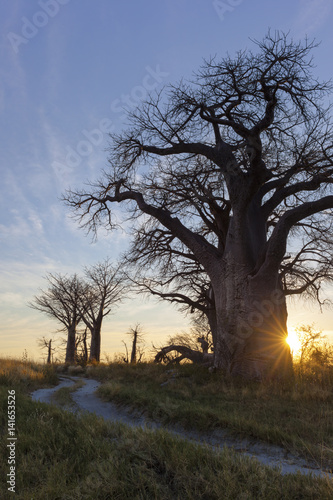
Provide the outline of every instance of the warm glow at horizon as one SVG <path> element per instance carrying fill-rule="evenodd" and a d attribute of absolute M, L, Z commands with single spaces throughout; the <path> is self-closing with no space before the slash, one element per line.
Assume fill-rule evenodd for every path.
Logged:
<path fill-rule="evenodd" d="M 301 343 L 297 334 L 295 330 L 291 328 L 290 327 L 289 331 L 286 341 L 289 345 L 293 356 L 298 353 L 298 352 L 301 348 Z"/>

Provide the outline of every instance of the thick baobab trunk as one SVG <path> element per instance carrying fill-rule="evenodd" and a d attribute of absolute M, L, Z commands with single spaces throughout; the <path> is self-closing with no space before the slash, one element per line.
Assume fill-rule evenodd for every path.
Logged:
<path fill-rule="evenodd" d="M 91 338 L 90 355 L 89 360 L 91 361 L 95 361 L 99 362 L 100 360 L 100 355 L 101 337 L 100 330 L 99 330 L 94 329 L 91 333 Z"/>
<path fill-rule="evenodd" d="M 217 342 L 217 320 L 215 304 L 215 300 L 214 296 L 213 289 L 211 288 L 209 293 L 211 301 L 211 303 L 207 309 L 205 313 L 207 317 L 212 336 L 213 346 L 215 346 Z"/>
<path fill-rule="evenodd" d="M 252 276 L 245 273 L 241 267 L 234 265 L 226 268 L 222 281 L 214 287 L 217 313 L 217 338 L 215 346 L 215 357 L 214 364 L 216 368 L 225 368 L 230 374 L 250 379 L 284 378 L 292 372 L 292 361 L 289 347 L 286 342 L 287 332 L 287 315 L 285 298 L 280 285 L 278 276 Z"/>
<path fill-rule="evenodd" d="M 66 352 L 65 362 L 74 364 L 75 360 L 76 346 L 76 324 L 72 324 L 68 329 L 67 343 Z"/>
<path fill-rule="evenodd" d="M 91 336 L 90 355 L 89 360 L 91 361 L 95 361 L 99 362 L 100 361 L 101 339 L 101 323 L 97 322 L 91 330 Z"/>
<path fill-rule="evenodd" d="M 215 351 L 215 367 L 225 368 L 229 373 L 249 379 L 284 378 L 292 372 L 292 360 L 289 347 L 286 342 L 287 332 L 287 313 L 285 297 L 282 290 L 277 267 L 275 273 L 270 266 L 268 271 L 260 264 L 266 246 L 266 228 L 265 221 L 261 220 L 260 210 L 252 205 L 247 210 L 234 216 L 229 228 L 226 249 L 223 262 L 217 264 L 212 283 L 215 297 L 217 328 Z"/>

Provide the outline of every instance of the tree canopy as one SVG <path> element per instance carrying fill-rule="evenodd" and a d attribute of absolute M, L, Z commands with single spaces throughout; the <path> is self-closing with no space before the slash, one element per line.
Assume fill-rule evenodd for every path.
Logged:
<path fill-rule="evenodd" d="M 101 225 L 113 229 L 116 225 L 113 209 L 115 202 L 126 207 L 126 218 L 132 220 L 135 232 L 144 222 L 146 235 L 155 231 L 152 240 L 160 252 L 168 237 L 173 246 L 173 257 L 179 250 L 187 261 L 196 262 L 208 278 L 215 297 L 217 328 L 215 351 L 215 364 L 233 373 L 259 377 L 273 370 L 285 371 L 278 359 L 284 359 L 284 365 L 290 364 L 283 340 L 286 335 L 286 303 L 273 304 L 268 317 L 263 317 L 259 326 L 250 321 L 257 303 L 281 289 L 284 295 L 307 292 L 320 299 L 319 290 L 323 281 L 332 279 L 332 225 L 333 139 L 330 110 L 326 100 L 332 88 L 330 82 L 321 82 L 313 76 L 312 52 L 317 44 L 311 41 L 295 42 L 283 33 L 267 34 L 262 41 L 253 41 L 257 51 L 247 50 L 239 51 L 235 57 L 213 58 L 206 60 L 191 82 L 181 82 L 150 98 L 137 110 L 129 113 L 130 126 L 122 133 L 111 136 L 109 168 L 103 172 L 102 178 L 85 190 L 68 193 L 65 198 L 86 230 L 96 232 Z M 249 324 L 251 332 L 245 339 L 239 332 L 244 321 Z M 286 247 L 291 241 L 296 249 Z"/>

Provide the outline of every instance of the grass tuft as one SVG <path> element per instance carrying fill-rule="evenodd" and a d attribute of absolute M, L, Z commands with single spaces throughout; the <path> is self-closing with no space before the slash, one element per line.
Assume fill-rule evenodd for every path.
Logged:
<path fill-rule="evenodd" d="M 65 408 L 66 407 L 70 407 L 75 406 L 75 402 L 73 400 L 71 396 L 71 394 L 80 388 L 84 386 L 84 381 L 79 379 L 76 383 L 69 387 L 62 387 L 59 389 L 52 395 L 51 400 L 53 403 Z"/>

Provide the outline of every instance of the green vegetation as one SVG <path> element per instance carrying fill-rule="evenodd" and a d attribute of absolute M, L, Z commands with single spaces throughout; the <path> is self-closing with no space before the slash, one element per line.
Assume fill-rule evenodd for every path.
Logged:
<path fill-rule="evenodd" d="M 59 406 L 64 407 L 69 407 L 75 405 L 75 404 L 71 396 L 71 394 L 83 386 L 84 384 L 83 380 L 79 380 L 73 385 L 69 387 L 63 387 L 58 390 L 53 394 L 51 398 L 52 402 L 53 402 Z"/>
<path fill-rule="evenodd" d="M 5 370 L 2 362 L 0 393 L 1 423 L 3 443 L 6 439 L 7 419 L 7 390 L 14 387 L 17 393 L 16 404 L 17 465 L 15 498 L 21 500 L 70 499 L 148 499 L 229 499 L 242 498 L 246 499 L 315 498 L 328 499 L 333 497 L 333 487 L 330 479 L 298 475 L 281 476 L 278 470 L 265 467 L 256 462 L 226 449 L 220 452 L 175 438 L 165 431 L 131 429 L 123 425 L 108 423 L 93 415 L 78 416 L 64 411 L 54 406 L 33 402 L 27 395 L 28 391 L 53 381 L 52 369 L 27 363 L 11 362 L 12 374 Z M 204 427 L 204 395 L 207 390 L 206 404 L 212 399 L 214 386 L 216 391 L 225 387 L 225 399 L 236 400 L 236 395 L 243 394 L 244 400 L 256 391 L 259 397 L 259 386 L 248 387 L 248 393 L 243 385 L 219 380 L 218 376 L 188 365 L 177 368 L 177 377 L 166 366 L 146 365 L 127 366 L 114 365 L 89 367 L 88 372 L 101 379 L 115 378 L 114 385 L 118 384 L 118 395 L 126 386 L 129 394 L 131 385 L 136 395 L 140 384 L 149 396 L 156 395 L 156 401 L 161 401 L 156 415 L 162 417 L 161 403 L 164 397 L 165 413 L 169 404 L 185 424 L 186 404 L 191 408 L 189 401 L 195 396 L 199 404 L 197 425 Z M 6 453 L 0 453 L 0 488 L 5 498 L 12 498 L 13 494 L 7 491 L 6 476 L 8 469 Z M 215 407 L 207 421 L 210 428 L 214 421 Z M 261 395 L 264 401 L 270 396 L 264 390 Z M 168 380 L 168 384 L 161 387 Z"/>
<path fill-rule="evenodd" d="M 333 399 L 332 386 L 327 385 L 333 372 L 323 380 L 314 369 L 305 376 L 304 371 L 298 373 L 299 378 L 287 386 L 276 383 L 251 383 L 222 377 L 220 373 L 211 374 L 204 368 L 188 364 L 179 366 L 173 370 L 167 367 L 153 364 L 141 364 L 134 366 L 127 366 L 120 364 L 95 367 L 88 370 L 89 375 L 104 382 L 97 392 L 103 399 L 117 402 L 139 410 L 148 416 L 167 424 L 180 424 L 185 428 L 206 431 L 218 428 L 227 428 L 231 433 L 243 436 L 251 436 L 270 443 L 281 445 L 293 452 L 314 460 L 321 466 L 333 468 Z"/>

